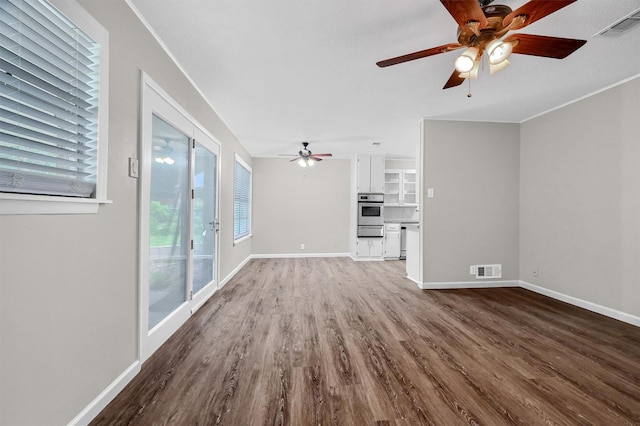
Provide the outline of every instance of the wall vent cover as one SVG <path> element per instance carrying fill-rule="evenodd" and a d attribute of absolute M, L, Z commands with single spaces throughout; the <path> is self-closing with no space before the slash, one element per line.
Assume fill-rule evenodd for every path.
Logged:
<path fill-rule="evenodd" d="M 481 279 L 502 278 L 501 268 L 501 264 L 496 264 L 492 265 L 474 265 L 471 270 L 475 270 L 475 279 Z"/>
<path fill-rule="evenodd" d="M 609 26 L 596 34 L 596 36 L 599 35 L 609 37 L 614 36 L 619 36 L 637 26 L 640 22 L 640 8 L 625 17 Z"/>

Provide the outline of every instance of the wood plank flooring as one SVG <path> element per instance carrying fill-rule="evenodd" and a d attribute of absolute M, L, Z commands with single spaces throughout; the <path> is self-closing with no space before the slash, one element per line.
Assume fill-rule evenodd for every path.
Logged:
<path fill-rule="evenodd" d="M 404 277 L 404 262 L 356 262 L 347 258 L 253 259 L 144 364 L 141 372 L 91 424 L 96 425 L 439 425 L 475 424 L 492 425 L 613 425 L 640 424 L 640 329 L 518 288 L 468 290 L 422 291 Z"/>

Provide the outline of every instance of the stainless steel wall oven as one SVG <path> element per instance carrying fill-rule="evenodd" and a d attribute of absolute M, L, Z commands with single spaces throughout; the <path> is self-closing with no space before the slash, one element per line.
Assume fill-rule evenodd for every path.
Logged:
<path fill-rule="evenodd" d="M 383 194 L 361 193 L 358 196 L 358 206 L 357 237 L 384 237 L 384 213 Z"/>

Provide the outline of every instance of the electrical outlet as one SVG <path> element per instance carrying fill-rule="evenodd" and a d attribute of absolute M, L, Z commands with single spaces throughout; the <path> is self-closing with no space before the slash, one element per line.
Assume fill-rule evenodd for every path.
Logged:
<path fill-rule="evenodd" d="M 300 244 L 300 249 L 303 250 L 305 249 L 305 244 L 301 243 L 303 244 Z"/>

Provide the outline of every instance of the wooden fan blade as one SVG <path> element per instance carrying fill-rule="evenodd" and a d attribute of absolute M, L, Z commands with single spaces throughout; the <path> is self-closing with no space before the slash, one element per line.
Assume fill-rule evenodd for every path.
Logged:
<path fill-rule="evenodd" d="M 455 69 L 447 82 L 443 88 L 443 89 L 447 89 L 449 88 L 458 86 L 464 82 L 465 78 L 460 77 L 460 72 L 456 70 Z"/>
<path fill-rule="evenodd" d="M 316 154 L 315 153 L 311 155 L 314 157 L 323 156 L 327 157 L 331 157 L 332 155 L 333 154 L 329 153 Z"/>
<path fill-rule="evenodd" d="M 292 162 L 297 161 L 301 159 L 301 157 L 297 157 L 291 160 L 289 161 Z"/>
<path fill-rule="evenodd" d="M 402 63 L 426 57 L 448 52 L 462 48 L 463 46 L 457 43 L 452 43 L 420 51 L 380 61 L 375 64 L 381 67 L 385 67 Z"/>
<path fill-rule="evenodd" d="M 484 13 L 477 0 L 441 0 L 442 4 L 449 12 L 456 21 L 460 27 L 465 27 L 472 31 L 477 35 L 479 35 L 478 30 L 487 26 L 488 21 Z"/>
<path fill-rule="evenodd" d="M 314 160 L 315 161 L 322 161 L 322 158 L 316 158 L 315 153 L 313 156 L 312 154 L 309 158 Z"/>
<path fill-rule="evenodd" d="M 553 58 L 562 59 L 568 56 L 586 43 L 586 40 L 573 39 L 525 34 L 513 34 L 504 39 L 505 42 L 513 42 L 517 40 L 513 49 L 514 53 Z"/>
<path fill-rule="evenodd" d="M 517 16 L 522 15 L 526 18 L 520 22 L 514 22 L 512 27 L 508 28 L 511 30 L 516 30 L 522 28 L 555 12 L 575 2 L 577 0 L 531 0 L 505 17 L 503 21 L 503 27 L 508 27 Z"/>

